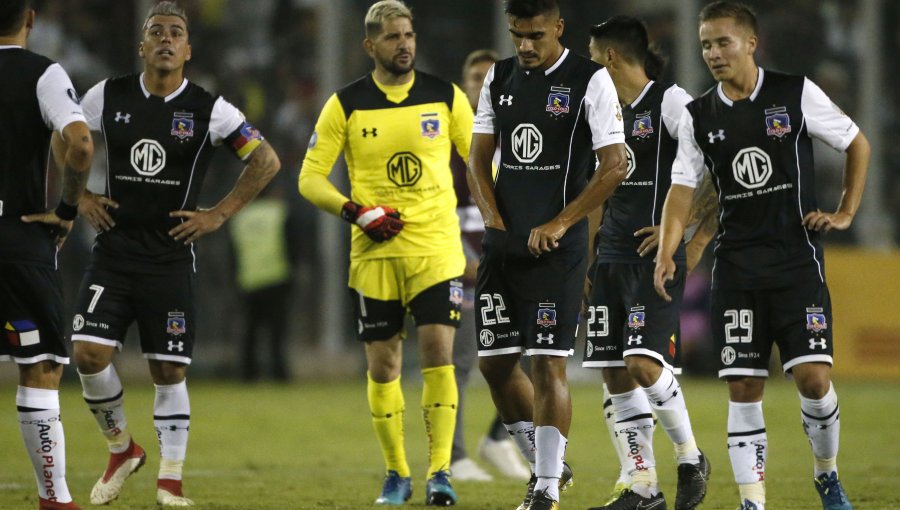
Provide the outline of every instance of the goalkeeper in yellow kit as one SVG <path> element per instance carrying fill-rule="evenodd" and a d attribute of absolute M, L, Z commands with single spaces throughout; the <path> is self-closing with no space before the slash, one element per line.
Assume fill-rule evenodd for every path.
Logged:
<path fill-rule="evenodd" d="M 463 294 L 460 278 L 465 267 L 449 160 L 453 144 L 465 161 L 468 155 L 474 115 L 463 92 L 455 85 L 414 69 L 416 41 L 410 10 L 400 0 L 382 0 L 371 6 L 366 16 L 364 48 L 376 65 L 373 72 L 335 92 L 326 103 L 317 122 L 299 178 L 300 193 L 319 208 L 353 222 L 349 278 L 360 340 L 364 342 L 368 368 L 368 400 L 375 430 L 384 456 L 387 472 L 377 504 L 400 505 L 411 497 L 411 479 L 403 442 L 403 418 L 405 406 L 400 379 L 404 319 L 408 309 L 416 322 L 424 386 L 421 404 L 429 443 L 429 464 L 425 494 L 426 505 L 455 505 L 457 497 L 451 485 L 449 468 L 458 397 L 452 361 L 454 330 L 458 327 Z M 341 150 L 347 160 L 352 198 L 344 197 L 327 179 Z"/>

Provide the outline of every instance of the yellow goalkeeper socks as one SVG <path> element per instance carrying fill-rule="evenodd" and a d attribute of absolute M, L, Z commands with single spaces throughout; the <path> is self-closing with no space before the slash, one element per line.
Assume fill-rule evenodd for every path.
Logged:
<path fill-rule="evenodd" d="M 382 450 L 387 470 L 394 470 L 402 477 L 410 477 L 410 470 L 407 462 L 404 444 L 404 429 L 403 418 L 405 410 L 405 403 L 400 383 L 400 377 L 387 383 L 376 383 L 369 373 L 368 377 L 367 394 L 374 429 Z"/>
<path fill-rule="evenodd" d="M 422 370 L 424 384 L 423 388 L 422 401 L 423 416 L 429 443 L 429 462 L 428 475 L 443 470 L 449 469 L 451 459 L 452 443 L 456 419 L 458 403 L 458 394 L 453 365 L 446 365 Z"/>

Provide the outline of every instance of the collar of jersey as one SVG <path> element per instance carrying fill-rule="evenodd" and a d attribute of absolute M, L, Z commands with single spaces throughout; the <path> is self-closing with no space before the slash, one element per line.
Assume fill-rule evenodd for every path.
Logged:
<path fill-rule="evenodd" d="M 762 85 L 764 76 L 764 69 L 758 66 L 758 76 L 756 85 L 753 91 L 749 97 L 749 99 L 751 102 L 755 100 L 758 95 Z M 733 106 L 734 101 L 727 97 L 723 90 L 723 86 L 720 82 L 717 86 L 717 92 L 722 102 L 729 106 Z"/>
<path fill-rule="evenodd" d="M 371 74 L 372 80 L 375 84 L 385 95 L 389 101 L 399 104 L 407 98 L 416 78 L 415 71 L 413 71 L 412 78 L 409 82 L 398 85 L 388 85 L 380 83 L 374 76 L 374 73 Z"/>
<path fill-rule="evenodd" d="M 175 91 L 163 98 L 164 102 L 168 102 L 175 98 L 179 95 L 184 91 L 188 84 L 188 80 L 184 78 L 182 83 Z M 139 80 L 140 85 L 145 98 L 149 98 L 151 94 L 144 84 L 144 77 L 145 73 L 141 73 Z"/>
<path fill-rule="evenodd" d="M 567 56 L 569 52 L 568 48 L 562 48 L 564 50 L 558 59 L 554 64 L 544 71 L 545 76 L 550 74 L 554 71 L 563 63 Z M 530 74 L 530 70 L 523 70 L 526 74 Z"/>
<path fill-rule="evenodd" d="M 648 92 L 652 86 L 655 82 L 654 80 L 650 80 L 645 86 L 635 100 L 628 106 L 633 109 L 638 105 Z"/>

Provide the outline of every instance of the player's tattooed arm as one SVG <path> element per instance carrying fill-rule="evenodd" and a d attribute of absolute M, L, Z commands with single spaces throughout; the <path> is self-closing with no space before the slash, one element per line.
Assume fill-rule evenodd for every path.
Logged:
<path fill-rule="evenodd" d="M 718 227 L 718 214 L 719 210 L 717 197 L 710 174 L 707 174 L 695 194 L 695 198 L 691 207 L 689 225 L 696 225 L 696 229 L 690 240 L 686 245 L 686 268 L 689 274 L 699 262 L 708 243 L 713 239 Z"/>
<path fill-rule="evenodd" d="M 69 123 L 64 129 L 61 136 L 55 131 L 51 139 L 54 161 L 63 169 L 61 202 L 55 211 L 50 211 L 24 216 L 20 219 L 27 223 L 37 222 L 50 225 L 56 236 L 57 247 L 61 247 L 72 227 L 73 221 L 77 214 L 77 207 L 86 185 L 89 177 L 93 155 L 93 143 L 89 129 L 86 123 L 79 121 Z"/>
<path fill-rule="evenodd" d="M 171 212 L 169 217 L 182 218 L 186 220 L 169 231 L 169 235 L 185 244 L 190 244 L 205 235 L 218 229 L 225 221 L 236 213 L 254 198 L 272 179 L 281 167 L 280 160 L 268 141 L 264 141 L 253 151 L 247 164 L 230 193 L 211 209 L 199 209 L 195 211 L 180 210 Z"/>

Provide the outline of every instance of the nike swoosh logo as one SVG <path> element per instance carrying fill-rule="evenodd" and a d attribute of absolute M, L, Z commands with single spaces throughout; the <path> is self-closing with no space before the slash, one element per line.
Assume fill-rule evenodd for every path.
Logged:
<path fill-rule="evenodd" d="M 659 507 L 659 506 L 664 504 L 664 500 L 661 499 L 645 505 L 644 502 L 640 502 L 635 508 L 635 510 L 648 510 Z"/>

